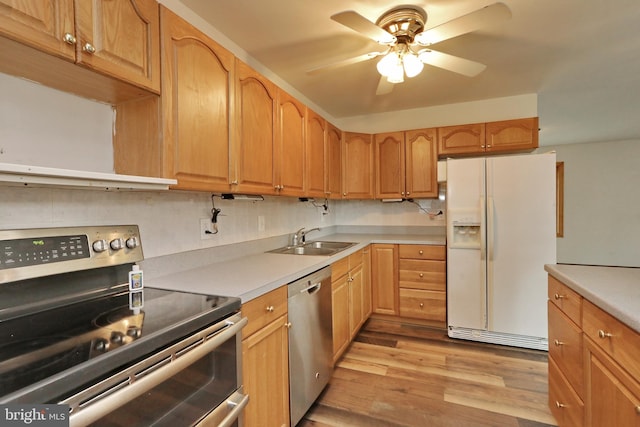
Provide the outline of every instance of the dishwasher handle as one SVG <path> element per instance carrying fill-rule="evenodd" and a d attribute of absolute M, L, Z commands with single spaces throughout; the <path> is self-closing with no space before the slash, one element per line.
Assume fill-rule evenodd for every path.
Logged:
<path fill-rule="evenodd" d="M 311 295 L 318 292 L 321 288 L 322 286 L 322 282 L 318 282 L 313 284 L 309 281 L 309 286 L 306 287 L 300 290 L 300 293 L 304 293 L 306 292 Z"/>

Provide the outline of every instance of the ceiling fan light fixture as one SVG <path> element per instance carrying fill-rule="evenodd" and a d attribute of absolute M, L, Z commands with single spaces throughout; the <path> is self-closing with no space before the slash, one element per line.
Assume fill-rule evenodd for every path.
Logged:
<path fill-rule="evenodd" d="M 387 82 L 395 84 L 404 82 L 404 71 L 402 63 L 398 60 L 395 64 L 391 70 L 390 74 L 387 77 Z"/>
<path fill-rule="evenodd" d="M 379 73 L 383 76 L 388 77 L 393 71 L 399 61 L 396 51 L 392 51 L 385 55 L 377 64 L 377 69 Z"/>
<path fill-rule="evenodd" d="M 424 67 L 423 61 L 420 61 L 416 55 L 412 53 L 407 53 L 403 56 L 402 60 L 404 67 L 404 71 L 409 79 L 410 78 L 414 77 L 421 73 Z"/>

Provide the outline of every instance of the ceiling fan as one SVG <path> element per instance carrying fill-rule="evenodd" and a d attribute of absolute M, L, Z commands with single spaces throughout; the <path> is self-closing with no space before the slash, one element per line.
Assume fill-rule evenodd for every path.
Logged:
<path fill-rule="evenodd" d="M 379 57 L 383 58 L 376 64 L 381 77 L 376 93 L 378 96 L 392 92 L 394 84 L 403 82 L 405 76 L 409 78 L 414 77 L 422 71 L 424 63 L 470 77 L 476 76 L 487 67 L 483 64 L 434 50 L 430 47 L 443 41 L 468 33 L 493 26 L 511 17 L 511 13 L 508 7 L 502 3 L 495 3 L 426 30 L 427 13 L 419 6 L 399 6 L 388 11 L 378 18 L 375 24 L 353 10 L 341 12 L 331 16 L 331 19 L 387 47 L 384 51 L 368 53 L 308 70 L 308 74 L 329 70 Z"/>

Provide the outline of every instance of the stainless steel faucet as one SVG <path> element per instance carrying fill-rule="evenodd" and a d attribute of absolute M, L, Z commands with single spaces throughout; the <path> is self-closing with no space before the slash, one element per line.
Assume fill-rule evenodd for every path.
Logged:
<path fill-rule="evenodd" d="M 304 227 L 298 230 L 293 234 L 292 239 L 292 245 L 295 246 L 301 245 L 305 243 L 305 239 L 306 235 L 307 234 L 313 231 L 319 230 L 321 229 L 317 227 L 306 231 Z"/>

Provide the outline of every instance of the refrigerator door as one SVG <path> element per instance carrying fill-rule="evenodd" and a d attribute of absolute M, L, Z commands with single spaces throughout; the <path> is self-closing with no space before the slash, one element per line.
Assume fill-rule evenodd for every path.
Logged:
<path fill-rule="evenodd" d="M 448 159 L 447 164 L 447 309 L 448 326 L 457 328 L 486 329 L 486 264 L 484 212 L 485 189 L 484 185 L 485 167 L 484 159 Z"/>
<path fill-rule="evenodd" d="M 555 153 L 488 158 L 486 167 L 487 189 L 487 223 L 488 329 L 494 332 L 547 338 L 546 298 L 547 278 L 543 265 L 556 263 L 555 190 Z"/>

